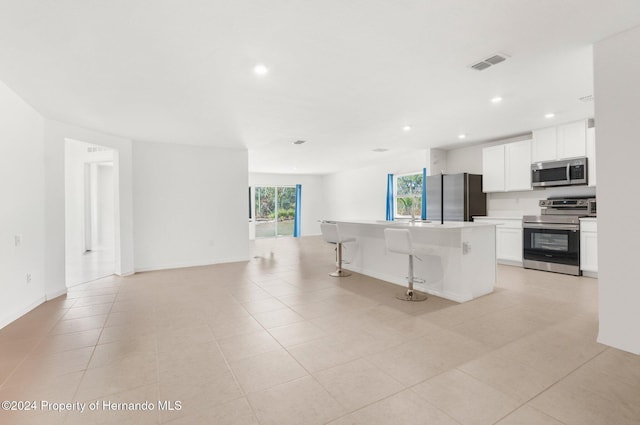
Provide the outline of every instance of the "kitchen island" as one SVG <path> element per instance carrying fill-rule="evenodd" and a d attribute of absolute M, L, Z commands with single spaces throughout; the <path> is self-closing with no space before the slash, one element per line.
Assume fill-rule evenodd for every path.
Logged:
<path fill-rule="evenodd" d="M 420 259 L 414 262 L 415 277 L 424 279 L 424 283 L 415 283 L 415 289 L 427 293 L 458 302 L 465 302 L 492 292 L 496 278 L 495 224 L 464 222 L 449 222 L 397 221 L 330 220 L 339 225 L 341 234 L 347 237 L 355 237 L 355 242 L 346 243 L 343 254 L 345 262 L 343 268 L 403 286 L 407 285 L 408 256 L 387 252 L 385 244 L 384 228 L 409 228 L 416 251 L 416 256 Z"/>

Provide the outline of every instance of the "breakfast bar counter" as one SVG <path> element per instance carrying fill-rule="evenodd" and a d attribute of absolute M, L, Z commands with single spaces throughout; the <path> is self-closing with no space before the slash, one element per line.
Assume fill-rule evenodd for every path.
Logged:
<path fill-rule="evenodd" d="M 458 302 L 465 302 L 492 292 L 496 279 L 496 263 L 495 224 L 464 222 L 449 222 L 401 221 L 330 220 L 339 225 L 341 234 L 345 237 L 354 237 L 355 241 L 344 244 L 344 268 L 353 271 L 403 286 L 407 285 L 408 256 L 389 252 L 385 248 L 384 228 L 409 228 L 418 259 L 414 262 L 415 276 L 424 280 L 424 283 L 415 282 L 415 289 L 424 292 Z"/>

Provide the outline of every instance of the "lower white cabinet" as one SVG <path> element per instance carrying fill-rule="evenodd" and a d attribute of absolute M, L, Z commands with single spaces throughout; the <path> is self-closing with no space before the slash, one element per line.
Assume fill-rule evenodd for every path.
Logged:
<path fill-rule="evenodd" d="M 522 266 L 523 258 L 523 241 L 522 218 L 507 218 L 485 217 L 474 217 L 474 222 L 496 224 L 496 256 L 497 262 L 501 264 L 516 265 Z"/>
<path fill-rule="evenodd" d="M 595 218 L 584 218 L 580 220 L 580 267 L 585 276 L 597 277 L 598 267 L 597 230 L 597 222 Z"/>

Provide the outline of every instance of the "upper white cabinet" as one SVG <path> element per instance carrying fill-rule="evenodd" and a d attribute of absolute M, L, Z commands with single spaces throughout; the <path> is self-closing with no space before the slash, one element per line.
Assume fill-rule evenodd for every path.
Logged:
<path fill-rule="evenodd" d="M 596 163 L 595 140 L 595 127 L 587 128 L 586 139 L 586 155 L 588 159 L 587 171 L 588 179 L 588 185 L 592 187 L 596 187 Z"/>
<path fill-rule="evenodd" d="M 531 173 L 530 169 L 531 163 L 531 139 L 519 142 L 511 143 L 505 145 L 505 170 L 506 190 L 511 191 L 528 190 L 532 188 L 531 183 Z"/>
<path fill-rule="evenodd" d="M 588 121 L 585 120 L 533 131 L 532 158 L 532 162 L 537 162 L 558 160 L 586 156 L 587 122 Z"/>
<path fill-rule="evenodd" d="M 483 192 L 490 192 L 519 191 L 531 189 L 531 178 L 530 174 L 531 154 L 531 140 L 523 141 L 489 147 L 483 149 Z"/>
<path fill-rule="evenodd" d="M 533 131 L 533 140 L 531 154 L 532 152 L 532 162 L 538 162 L 557 159 L 557 131 L 556 127 L 547 128 Z"/>
<path fill-rule="evenodd" d="M 483 149 L 483 192 L 500 192 L 505 191 L 505 150 L 504 145 L 491 146 Z"/>
<path fill-rule="evenodd" d="M 558 159 L 562 159 L 580 157 L 586 156 L 586 139 L 587 121 L 585 120 L 562 125 L 557 127 L 557 134 L 558 138 L 557 151 Z"/>

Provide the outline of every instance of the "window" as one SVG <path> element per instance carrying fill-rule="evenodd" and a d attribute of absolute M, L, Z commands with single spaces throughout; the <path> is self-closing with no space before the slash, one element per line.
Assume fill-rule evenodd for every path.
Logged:
<path fill-rule="evenodd" d="M 295 187 L 285 186 L 257 186 L 255 189 L 255 226 L 257 238 L 268 237 L 289 236 L 293 236 L 294 232 L 294 225 L 296 198 Z"/>
<path fill-rule="evenodd" d="M 402 175 L 394 176 L 395 180 L 394 185 L 395 191 L 394 196 L 395 216 L 401 218 L 420 217 L 422 209 L 422 195 L 423 173 L 413 173 Z"/>

